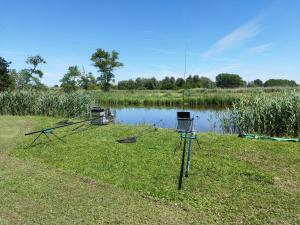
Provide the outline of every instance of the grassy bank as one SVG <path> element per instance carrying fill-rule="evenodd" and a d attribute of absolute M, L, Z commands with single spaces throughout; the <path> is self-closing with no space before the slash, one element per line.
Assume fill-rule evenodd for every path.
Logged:
<path fill-rule="evenodd" d="M 119 188 L 106 182 L 98 181 L 87 176 L 83 176 L 74 172 L 52 167 L 38 159 L 34 160 L 24 160 L 13 156 L 16 145 L 28 144 L 28 139 L 24 137 L 24 132 L 40 127 L 45 124 L 47 119 L 39 117 L 21 117 L 1 116 L 0 121 L 0 219 L 0 224 L 98 224 L 185 224 L 193 221 L 188 215 L 194 211 L 189 212 L 169 202 L 148 198 L 142 195 Z M 40 146 L 42 150 L 45 147 Z"/>
<path fill-rule="evenodd" d="M 170 130 L 160 129 L 139 138 L 136 144 L 121 144 L 114 142 L 118 138 L 131 135 L 145 128 L 121 125 L 113 125 L 96 127 L 68 135 L 69 129 L 58 130 L 58 136 L 66 135 L 65 143 L 57 141 L 45 145 L 41 144 L 26 150 L 25 145 L 30 143 L 31 138 L 19 136 L 17 130 L 25 131 L 34 127 L 39 128 L 51 125 L 58 120 L 49 118 L 23 117 L 9 117 L 1 117 L 1 124 L 5 123 L 6 130 L 1 132 L 0 136 L 6 143 L 1 142 L 1 177 L 5 177 L 1 184 L 1 204 L 0 215 L 3 221 L 16 221 L 24 219 L 33 223 L 71 223 L 67 219 L 71 216 L 73 223 L 97 224 L 105 222 L 117 223 L 156 224 L 160 223 L 173 224 L 199 223 L 204 224 L 296 224 L 298 219 L 299 193 L 299 143 L 281 143 L 240 139 L 235 136 L 206 133 L 199 134 L 201 151 L 194 150 L 192 157 L 190 176 L 184 179 L 183 190 L 178 193 L 177 186 L 180 162 L 180 151 L 173 155 L 173 149 L 178 140 L 177 134 Z M 21 144 L 13 146 L 17 136 Z M 11 126 L 16 121 L 24 121 L 15 126 Z M 5 137 L 9 133 L 11 137 Z"/>

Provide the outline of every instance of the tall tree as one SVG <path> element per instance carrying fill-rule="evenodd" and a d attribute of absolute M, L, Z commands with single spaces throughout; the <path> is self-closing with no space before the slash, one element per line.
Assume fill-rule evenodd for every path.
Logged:
<path fill-rule="evenodd" d="M 81 73 L 78 68 L 77 66 L 70 66 L 68 69 L 68 71 L 63 77 L 60 81 L 61 82 L 61 86 L 65 92 L 71 92 L 76 90 L 78 86 L 77 85 L 78 79 L 81 75 Z"/>
<path fill-rule="evenodd" d="M 239 75 L 235 74 L 221 73 L 216 78 L 216 86 L 222 88 L 233 88 L 242 87 L 246 84 L 245 83 Z"/>
<path fill-rule="evenodd" d="M 110 89 L 111 83 L 112 82 L 114 82 L 115 75 L 113 73 L 114 69 L 118 68 L 123 66 L 123 63 L 119 62 L 119 53 L 114 50 L 111 53 L 106 51 L 102 49 L 97 49 L 95 53 L 93 54 L 92 55 L 91 59 L 94 63 L 93 65 L 98 68 L 98 72 L 100 72 L 100 77 L 99 75 L 98 79 L 101 83 L 103 90 L 107 91 Z"/>
<path fill-rule="evenodd" d="M 18 88 L 22 89 L 33 88 L 37 89 L 41 89 L 45 88 L 45 85 L 42 84 L 40 80 L 43 76 L 43 72 L 39 69 L 38 68 L 39 65 L 46 64 L 46 62 L 40 55 L 36 55 L 34 56 L 29 56 L 27 60 L 26 61 L 27 64 L 31 66 L 31 68 L 24 69 L 19 72 L 18 83 Z"/>
<path fill-rule="evenodd" d="M 80 87 L 86 90 L 93 90 L 97 89 L 98 85 L 97 87 L 97 82 L 95 77 L 94 77 L 92 73 L 88 73 L 88 74 L 83 73 L 81 76 L 79 81 L 78 82 Z"/>
<path fill-rule="evenodd" d="M 251 81 L 246 85 L 249 87 L 262 87 L 263 85 L 263 81 L 259 80 L 261 79 L 256 79 L 252 81 Z"/>
<path fill-rule="evenodd" d="M 175 79 L 174 77 L 170 77 L 166 76 L 163 80 L 160 81 L 160 89 L 165 90 L 170 90 L 175 89 Z"/>
<path fill-rule="evenodd" d="M 0 91 L 4 91 L 9 89 L 11 87 L 12 81 L 11 77 L 9 75 L 9 70 L 8 68 L 10 64 L 10 62 L 7 62 L 4 58 L 0 57 Z"/>
<path fill-rule="evenodd" d="M 153 77 L 149 79 L 145 79 L 145 85 L 144 83 L 145 88 L 149 90 L 153 90 L 157 88 L 158 86 L 158 82 L 155 77 Z"/>
<path fill-rule="evenodd" d="M 184 88 L 185 82 L 185 80 L 184 79 L 179 77 L 178 79 L 177 77 L 175 84 L 177 88 Z"/>
<path fill-rule="evenodd" d="M 198 87 L 203 88 L 213 88 L 215 86 L 214 82 L 209 79 L 210 78 L 204 77 L 203 76 L 199 78 L 198 83 Z"/>
<path fill-rule="evenodd" d="M 190 75 L 186 78 L 185 83 L 185 88 L 189 88 L 187 89 L 192 88 L 194 87 L 193 79 L 192 75 Z"/>

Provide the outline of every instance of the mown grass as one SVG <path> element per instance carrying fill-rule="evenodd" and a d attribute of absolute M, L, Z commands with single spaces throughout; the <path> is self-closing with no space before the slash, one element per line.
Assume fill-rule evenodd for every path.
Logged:
<path fill-rule="evenodd" d="M 42 143 L 29 149 L 24 148 L 25 144 L 29 144 L 31 140 L 27 137 L 10 155 L 16 157 L 24 163 L 38 163 L 52 170 L 64 171 L 69 176 L 81 177 L 140 196 L 152 201 L 162 202 L 186 210 L 191 220 L 183 223 L 212 224 L 294 224 L 299 222 L 299 193 L 300 149 L 298 143 L 279 143 L 275 142 L 240 139 L 235 136 L 206 133 L 199 134 L 201 150 L 193 150 L 190 175 L 188 179 L 184 178 L 183 190 L 179 192 L 177 186 L 181 153 L 177 152 L 174 156 L 173 149 L 178 140 L 178 136 L 173 130 L 159 129 L 139 138 L 137 144 L 119 144 L 115 140 L 121 137 L 132 135 L 145 128 L 122 125 L 108 125 L 110 126 L 95 127 L 66 136 L 65 142 L 55 141 L 46 145 Z M 34 120 L 39 128 L 55 123 L 55 119 L 46 118 Z M 68 130 L 61 129 L 57 134 L 61 136 L 68 134 Z M 177 217 L 181 219 L 178 224 L 182 223 L 184 214 Z M 163 221 L 167 223 L 173 223 L 167 218 Z M 58 178 L 63 182 L 65 177 Z M 146 220 L 142 223 L 153 223 Z"/>
<path fill-rule="evenodd" d="M 31 130 L 44 124 L 47 119 L 39 117 L 24 117 L 0 116 L 0 223 L 1 224 L 184 224 L 193 222 L 193 216 L 189 217 L 195 213 L 193 209 L 184 209 L 171 203 L 157 199 L 147 198 L 136 193 L 130 192 L 118 187 L 77 174 L 60 169 L 51 167 L 47 164 L 39 162 L 41 160 L 24 160 L 15 158 L 11 154 L 17 144 L 23 145 L 28 143 L 28 138 L 25 141 L 24 132 Z"/>

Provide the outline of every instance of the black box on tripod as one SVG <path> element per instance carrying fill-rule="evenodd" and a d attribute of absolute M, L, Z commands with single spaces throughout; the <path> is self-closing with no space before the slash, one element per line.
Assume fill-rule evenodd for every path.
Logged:
<path fill-rule="evenodd" d="M 182 112 L 177 112 L 177 131 L 181 133 L 191 133 L 193 130 L 193 118 L 191 118 L 190 112 L 186 112 L 180 111 Z"/>
<path fill-rule="evenodd" d="M 103 109 L 99 107 L 93 107 L 91 110 L 91 124 L 94 125 L 102 125 L 104 121 L 105 112 L 104 109 Z"/>

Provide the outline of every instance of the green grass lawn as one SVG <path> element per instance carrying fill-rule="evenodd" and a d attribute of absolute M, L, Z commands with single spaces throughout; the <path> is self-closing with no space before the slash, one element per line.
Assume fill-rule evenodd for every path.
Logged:
<path fill-rule="evenodd" d="M 177 187 L 181 155 L 180 150 L 173 155 L 173 150 L 178 140 L 178 136 L 173 130 L 159 129 L 139 138 L 136 144 L 118 144 L 115 139 L 132 135 L 145 128 L 125 125 L 112 125 L 90 128 L 71 133 L 71 127 L 57 130 L 57 135 L 64 136 L 65 142 L 54 141 L 47 144 L 41 143 L 31 148 L 25 148 L 34 138 L 21 135 L 31 129 L 53 125 L 58 119 L 38 117 L 21 117 L 1 116 L 0 121 L 0 206 L 0 224 L 33 224 L 99 224 L 103 223 L 124 224 L 295 224 L 299 222 L 300 148 L 299 143 L 286 143 L 240 139 L 235 136 L 209 133 L 199 133 L 201 150 L 193 149 L 190 174 L 189 178 L 184 178 L 182 191 L 178 191 Z"/>

